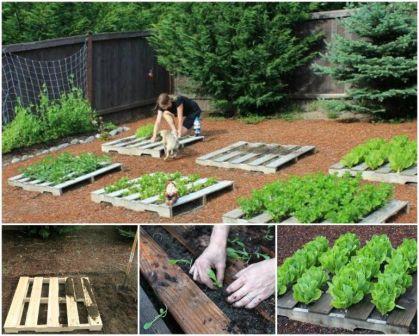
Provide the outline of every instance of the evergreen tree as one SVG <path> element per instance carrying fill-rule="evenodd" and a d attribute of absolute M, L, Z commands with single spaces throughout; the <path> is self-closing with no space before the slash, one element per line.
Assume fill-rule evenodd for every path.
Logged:
<path fill-rule="evenodd" d="M 343 20 L 343 24 L 346 30 L 355 35 L 355 40 L 336 35 L 334 40 L 328 47 L 327 53 L 324 57 L 330 64 L 330 66 L 314 65 L 319 73 L 331 75 L 336 80 L 350 84 L 349 95 L 352 99 L 349 107 L 356 111 L 370 113 L 382 118 L 410 116 L 416 115 L 416 92 L 417 77 L 416 70 L 417 60 L 416 3 L 394 3 L 368 3 L 355 10 L 351 16 Z"/>

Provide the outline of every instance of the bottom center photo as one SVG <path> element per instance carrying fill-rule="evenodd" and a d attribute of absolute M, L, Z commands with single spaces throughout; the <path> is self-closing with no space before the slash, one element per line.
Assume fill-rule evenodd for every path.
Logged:
<path fill-rule="evenodd" d="M 143 225 L 140 230 L 140 334 L 167 334 L 174 333 L 197 334 L 225 334 L 229 333 L 248 334 L 275 334 L 275 300 L 274 296 L 276 279 L 275 225 L 255 226 L 239 225 L 235 226 L 217 225 L 175 225 L 149 226 Z"/>

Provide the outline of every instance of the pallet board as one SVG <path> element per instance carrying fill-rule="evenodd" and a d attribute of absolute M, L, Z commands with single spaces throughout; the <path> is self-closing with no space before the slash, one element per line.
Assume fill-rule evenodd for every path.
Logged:
<path fill-rule="evenodd" d="M 362 179 L 371 181 L 393 183 L 402 184 L 413 183 L 417 183 L 417 166 L 415 165 L 400 172 L 401 173 L 392 172 L 388 163 L 380 167 L 375 170 L 370 170 L 364 162 L 351 168 L 346 168 L 340 163 L 332 165 L 329 169 L 329 174 L 336 174 L 339 176 L 343 176 L 346 172 L 355 177 L 357 174 L 361 174 Z"/>
<path fill-rule="evenodd" d="M 296 161 L 301 156 L 315 151 L 315 146 L 308 146 L 286 145 L 258 143 L 252 143 L 244 141 L 240 141 L 231 145 L 202 156 L 196 159 L 196 163 L 201 165 L 218 167 L 223 168 L 242 169 L 242 170 L 263 172 L 264 174 L 274 173 L 282 166 L 292 161 Z"/>
<path fill-rule="evenodd" d="M 113 206 L 122 207 L 136 211 L 149 211 L 158 213 L 158 215 L 162 217 L 171 218 L 176 215 L 188 212 L 204 206 L 206 204 L 207 198 L 219 192 L 228 190 L 233 188 L 234 181 L 222 180 L 213 185 L 180 197 L 174 205 L 169 206 L 164 203 L 160 203 L 158 195 L 143 200 L 137 199 L 141 196 L 138 193 L 127 196 L 123 196 L 125 189 L 110 193 L 106 193 L 104 188 L 91 193 L 91 198 L 94 202 L 99 203 L 103 202 L 112 204 Z M 185 187 L 202 184 L 206 182 L 208 178 L 202 178 L 185 186 Z"/>
<path fill-rule="evenodd" d="M 156 158 L 160 158 L 164 153 L 164 149 L 162 144 L 160 141 L 156 142 L 151 142 L 150 138 L 137 138 L 136 135 L 116 140 L 102 144 L 102 151 L 107 153 L 112 152 L 116 152 L 120 154 L 141 156 L 142 155 L 149 155 Z M 205 138 L 202 136 L 184 136 L 179 139 L 180 144 L 184 146 L 190 145 L 196 142 L 201 141 Z"/>
<path fill-rule="evenodd" d="M 182 329 L 185 334 L 225 334 L 229 333 L 230 320 L 208 297 L 188 275 L 177 265 L 170 265 L 168 255 L 144 230 L 140 229 L 140 269 L 142 277 L 147 281 L 160 300 L 168 309 L 170 313 Z"/>
<path fill-rule="evenodd" d="M 12 186 L 19 187 L 25 190 L 43 193 L 43 192 L 47 192 L 51 193 L 56 196 L 61 196 L 67 189 L 72 188 L 80 184 L 88 182 L 92 183 L 99 177 L 105 174 L 115 171 L 121 170 L 122 165 L 119 163 L 113 163 L 115 164 L 106 165 L 99 169 L 70 180 L 65 181 L 61 183 L 55 185 L 51 182 L 46 182 L 31 178 L 26 177 L 22 174 L 12 177 L 8 179 L 8 184 Z"/>
<path fill-rule="evenodd" d="M 371 298 L 367 296 L 359 303 L 350 307 L 346 310 L 333 308 L 330 304 L 331 299 L 328 293 L 324 293 L 318 301 L 308 305 L 304 305 L 296 302 L 292 296 L 292 290 L 290 290 L 282 296 L 278 298 L 277 305 L 277 314 L 297 321 L 314 324 L 330 328 L 341 328 L 353 331 L 356 329 L 365 329 L 392 334 L 405 334 L 409 333 L 409 328 L 417 312 L 417 275 L 416 272 L 413 276 L 412 286 L 395 302 L 406 309 L 398 309 L 397 307 L 385 317 L 380 314 L 371 302 Z"/>
<path fill-rule="evenodd" d="M 402 212 L 409 212 L 409 204 L 407 201 L 391 200 L 383 207 L 378 209 L 372 213 L 362 219 L 359 223 L 385 223 L 389 219 L 395 215 Z M 249 219 L 244 218 L 244 212 L 239 208 L 237 208 L 223 215 L 223 223 L 271 223 L 272 219 L 271 215 L 266 211 L 261 214 Z M 297 219 L 293 217 L 291 217 L 279 222 L 282 223 L 299 223 Z"/>
<path fill-rule="evenodd" d="M 100 331 L 103 326 L 96 301 L 88 277 L 79 277 L 27 277 L 25 276 L 20 278 L 9 309 L 4 326 L 5 333 L 32 332 L 65 332 L 77 330 Z M 60 306 L 66 308 L 60 309 Z"/>

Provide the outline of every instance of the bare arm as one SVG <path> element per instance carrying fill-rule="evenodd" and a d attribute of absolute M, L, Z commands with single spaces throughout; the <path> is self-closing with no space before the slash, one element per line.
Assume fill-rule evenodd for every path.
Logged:
<path fill-rule="evenodd" d="M 180 137 L 182 136 L 183 118 L 184 107 L 182 103 L 181 105 L 177 107 L 177 111 L 178 125 L 178 136 Z"/>
<path fill-rule="evenodd" d="M 161 110 L 158 111 L 158 112 L 154 126 L 153 135 L 151 139 L 153 141 L 155 141 L 158 132 L 160 128 L 162 118 L 162 114 L 163 114 Z"/>

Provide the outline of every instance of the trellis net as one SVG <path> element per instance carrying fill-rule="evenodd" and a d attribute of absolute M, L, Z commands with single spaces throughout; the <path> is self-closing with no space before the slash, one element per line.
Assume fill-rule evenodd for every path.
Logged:
<path fill-rule="evenodd" d="M 75 53 L 62 59 L 48 60 L 36 60 L 6 52 L 2 52 L 2 121 L 3 125 L 12 121 L 15 115 L 15 107 L 18 101 L 24 106 L 28 106 L 39 102 L 39 96 L 44 85 L 45 85 L 49 99 L 58 99 L 62 93 L 68 92 L 73 87 L 80 88 L 84 93 L 87 85 L 87 43 L 84 43 L 82 47 Z"/>

